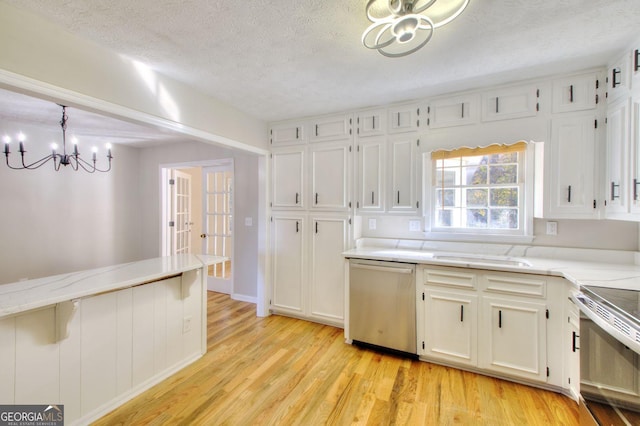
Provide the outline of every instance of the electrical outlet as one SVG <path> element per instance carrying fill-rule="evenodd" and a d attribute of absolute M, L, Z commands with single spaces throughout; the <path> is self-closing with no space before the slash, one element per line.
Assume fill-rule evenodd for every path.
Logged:
<path fill-rule="evenodd" d="M 375 218 L 371 218 L 368 220 L 369 230 L 375 230 L 377 226 L 377 222 Z"/>
<path fill-rule="evenodd" d="M 252 226 L 252 217 L 245 217 L 245 226 L 249 227 Z"/>
<path fill-rule="evenodd" d="M 185 317 L 183 321 L 183 334 L 185 334 L 191 331 L 192 327 L 192 317 L 190 316 L 186 317 Z"/>
<path fill-rule="evenodd" d="M 546 222 L 546 234 L 549 235 L 557 235 L 558 233 L 558 229 L 557 222 Z"/>

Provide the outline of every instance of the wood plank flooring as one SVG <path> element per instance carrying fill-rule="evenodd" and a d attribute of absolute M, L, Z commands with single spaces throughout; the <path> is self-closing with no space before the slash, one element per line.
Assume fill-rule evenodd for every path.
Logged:
<path fill-rule="evenodd" d="M 578 412 L 576 403 L 562 395 L 454 369 L 379 353 L 345 344 L 341 329 L 275 315 L 267 318 L 255 317 L 255 305 L 232 300 L 226 295 L 210 292 L 208 296 L 208 352 L 203 358 L 94 423 L 100 425 L 349 425 L 450 425 L 578 425 Z"/>

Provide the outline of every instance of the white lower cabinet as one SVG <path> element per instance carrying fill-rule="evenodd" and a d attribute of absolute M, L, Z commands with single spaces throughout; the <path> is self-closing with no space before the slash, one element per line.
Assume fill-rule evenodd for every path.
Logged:
<path fill-rule="evenodd" d="M 425 340 L 425 347 L 421 354 L 447 361 L 451 361 L 469 365 L 477 366 L 477 295 L 451 291 L 445 292 L 428 288 L 425 291 L 424 309 L 425 313 L 425 334 L 430 337 Z"/>
<path fill-rule="evenodd" d="M 558 387 L 562 384 L 564 359 L 569 354 L 564 348 L 564 328 L 561 323 L 564 311 L 562 300 L 565 293 L 565 281 L 559 278 L 525 274 L 488 271 L 466 268 L 427 266 L 417 272 L 418 286 L 418 312 L 418 346 L 421 359 L 483 372 L 501 377 L 538 383 Z"/>
<path fill-rule="evenodd" d="M 350 221 L 348 215 L 332 214 L 297 214 L 279 213 L 272 217 L 272 286 L 271 309 L 274 312 L 338 326 L 343 326 L 344 321 L 345 265 L 342 254 L 348 247 Z"/>
<path fill-rule="evenodd" d="M 305 257 L 304 253 L 305 241 L 304 233 L 306 219 L 304 215 L 289 214 L 273 215 L 271 222 L 272 232 L 272 274 L 273 272 L 271 306 L 278 311 L 300 315 L 304 312 L 305 307 L 303 303 L 304 297 L 303 287 L 305 280 Z"/>
<path fill-rule="evenodd" d="M 349 227 L 348 218 L 335 216 L 311 217 L 312 230 L 310 260 L 310 281 L 309 304 L 310 308 L 309 315 L 318 319 L 341 324 L 344 320 L 344 289 L 345 263 L 342 254 L 348 248 L 348 231 Z"/>
<path fill-rule="evenodd" d="M 480 367 L 489 370 L 509 375 L 538 381 L 545 382 L 547 377 L 546 346 L 546 305 L 542 303 L 535 303 L 503 298 L 483 297 L 481 338 L 483 349 L 483 355 Z"/>

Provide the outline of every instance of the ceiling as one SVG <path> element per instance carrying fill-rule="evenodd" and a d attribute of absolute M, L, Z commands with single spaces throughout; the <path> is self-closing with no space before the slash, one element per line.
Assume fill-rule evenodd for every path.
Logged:
<path fill-rule="evenodd" d="M 43 16 L 79 36 L 148 64 L 154 70 L 187 84 L 262 120 L 274 121 L 380 105 L 495 84 L 603 65 L 637 38 L 640 16 L 637 0 L 472 0 L 463 14 L 451 23 L 436 30 L 431 42 L 418 52 L 403 58 L 388 58 L 361 46 L 361 34 L 369 24 L 364 12 L 366 0 L 253 0 L 249 1 L 197 0 L 112 0 L 108 2 L 88 2 L 84 0 L 2 0 L 7 3 Z"/>

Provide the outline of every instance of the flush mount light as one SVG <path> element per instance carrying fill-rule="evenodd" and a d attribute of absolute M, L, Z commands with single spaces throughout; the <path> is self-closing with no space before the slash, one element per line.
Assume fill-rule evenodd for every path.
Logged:
<path fill-rule="evenodd" d="M 420 49 L 431 40 L 434 30 L 452 21 L 464 11 L 470 0 L 369 0 L 366 6 L 367 18 L 373 23 L 365 31 L 362 36 L 362 42 L 365 47 L 377 50 L 383 55 L 389 57 L 401 57 L 412 53 Z"/>

